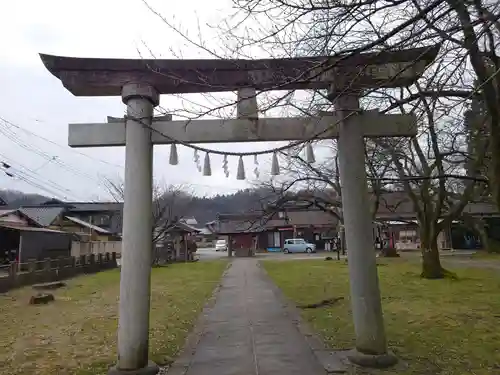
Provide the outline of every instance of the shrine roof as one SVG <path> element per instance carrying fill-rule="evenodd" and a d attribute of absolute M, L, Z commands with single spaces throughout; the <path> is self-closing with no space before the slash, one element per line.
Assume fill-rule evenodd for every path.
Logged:
<path fill-rule="evenodd" d="M 435 58 L 439 50 L 439 45 L 426 47 L 393 51 L 381 51 L 342 56 L 302 57 L 295 58 L 246 60 L 242 59 L 203 59 L 191 60 L 88 58 L 68 57 L 40 54 L 42 61 L 46 67 L 55 77 L 59 78 L 65 87 L 76 96 L 120 96 L 123 84 L 130 82 L 143 82 L 150 83 L 162 94 L 234 91 L 241 87 L 252 87 L 259 90 L 322 89 L 355 84 L 356 88 L 389 87 L 396 87 L 408 85 L 415 81 Z"/>

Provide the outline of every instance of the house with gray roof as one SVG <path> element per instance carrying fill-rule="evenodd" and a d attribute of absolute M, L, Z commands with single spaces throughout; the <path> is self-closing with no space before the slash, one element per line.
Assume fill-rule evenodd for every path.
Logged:
<path fill-rule="evenodd" d="M 184 217 L 186 218 L 181 218 L 179 221 L 183 222 L 188 225 L 195 227 L 199 224 L 198 223 L 195 217 Z"/>
<path fill-rule="evenodd" d="M 52 199 L 39 205 L 28 205 L 20 207 L 20 211 L 30 217 L 43 227 L 47 227 L 53 224 L 56 220 L 62 216 L 68 216 L 90 224 L 100 228 L 108 232 L 116 235 L 120 235 L 122 231 L 122 225 L 123 203 L 117 202 L 64 202 L 54 199 Z"/>
<path fill-rule="evenodd" d="M 17 260 L 24 263 L 27 259 L 38 259 L 38 260 L 60 256 L 69 256 L 73 234 L 58 230 L 50 229 L 39 224 L 43 219 L 38 218 L 38 221 L 31 218 L 17 209 L 0 209 L 0 263 Z"/>
<path fill-rule="evenodd" d="M 20 213 L 28 217 L 35 222 L 38 226 L 43 227 L 48 227 L 63 213 L 64 209 L 63 207 L 54 207 L 32 206 L 28 206 L 17 209 Z"/>
<path fill-rule="evenodd" d="M 286 209 L 267 211 L 259 211 L 236 214 L 218 214 L 216 220 L 206 224 L 207 228 L 218 235 L 231 237 L 235 248 L 250 248 L 256 245 L 258 249 L 270 251 L 279 251 L 285 239 L 294 238 L 303 238 L 316 244 L 318 248 L 324 248 L 325 238 L 330 238 L 337 227 L 338 219 L 332 214 L 313 207 L 297 205 L 293 207 L 289 205 Z"/>

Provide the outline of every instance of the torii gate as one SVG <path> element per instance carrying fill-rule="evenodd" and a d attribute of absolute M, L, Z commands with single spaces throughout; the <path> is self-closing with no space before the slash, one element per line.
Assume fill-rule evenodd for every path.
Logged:
<path fill-rule="evenodd" d="M 126 146 L 124 214 L 118 338 L 118 364 L 109 372 L 115 374 L 155 374 L 159 368 L 148 359 L 148 343 L 152 236 L 151 229 L 152 195 L 152 164 L 153 144 L 173 143 L 159 133 L 166 134 L 174 140 L 195 143 L 295 140 L 306 140 L 323 131 L 317 138 L 339 138 L 338 151 L 346 239 L 349 246 L 349 267 L 352 309 L 356 338 L 356 347 L 349 357 L 353 362 L 363 365 L 395 363 L 396 359 L 388 352 L 384 327 L 369 209 L 365 168 L 364 137 L 403 137 L 416 135 L 416 119 L 409 115 L 383 115 L 377 112 L 360 110 L 359 99 L 364 90 L 380 87 L 399 87 L 412 84 L 435 58 L 440 46 L 407 50 L 359 54 L 347 57 L 327 57 L 251 60 L 160 60 L 76 58 L 40 55 L 46 67 L 74 96 L 121 96 L 127 107 L 127 120 L 112 119 L 102 124 L 69 124 L 69 146 L 77 147 Z M 238 119 L 225 120 L 171 121 L 167 119 L 153 119 L 153 108 L 159 104 L 159 94 L 218 92 L 239 91 Z M 327 89 L 337 112 L 318 118 L 258 118 L 254 90 L 285 90 L 302 89 Z"/>

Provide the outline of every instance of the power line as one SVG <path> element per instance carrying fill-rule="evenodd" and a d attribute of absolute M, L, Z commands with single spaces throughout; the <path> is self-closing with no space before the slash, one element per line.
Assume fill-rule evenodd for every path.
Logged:
<path fill-rule="evenodd" d="M 61 196 L 61 194 L 54 190 L 45 186 L 38 182 L 31 180 L 28 175 L 23 175 L 21 171 L 17 170 L 13 170 L 11 166 L 3 162 L 0 168 L 9 177 L 14 179 L 18 179 L 36 188 L 48 193 L 52 196 L 59 198 L 64 198 L 62 199 L 67 200 L 67 195 Z"/>
<path fill-rule="evenodd" d="M 125 168 L 121 165 L 110 163 L 98 158 L 95 158 L 62 145 L 54 141 L 30 131 L 0 116 L 0 120 L 3 124 L 0 123 L 0 133 L 21 148 L 44 159 L 44 163 L 35 169 L 30 168 L 17 162 L 13 159 L 4 154 L 0 154 L 11 166 L 15 164 L 28 172 L 24 172 L 20 169 L 16 170 L 4 171 L 10 178 L 16 178 L 32 186 L 59 197 L 61 193 L 66 197 L 72 195 L 71 190 L 64 187 L 50 179 L 41 177 L 38 173 L 41 169 L 50 164 L 60 167 L 78 176 L 95 181 L 100 186 L 109 194 L 109 190 L 105 181 L 102 177 L 100 179 L 93 176 L 61 161 L 61 158 L 56 155 L 51 155 L 40 148 L 34 145 L 24 141 L 11 128 L 20 130 L 32 136 L 71 152 L 84 156 L 92 160 L 101 162 L 114 167 Z M 201 187 L 212 191 L 222 189 L 227 190 L 240 191 L 242 188 L 231 187 L 220 185 L 213 185 L 194 183 L 187 181 L 181 181 L 181 183 L 197 187 Z M 13 175 L 9 176 L 8 173 Z"/>
<path fill-rule="evenodd" d="M 44 137 L 20 126 L 20 125 L 15 124 L 8 120 L 0 116 L 0 120 L 7 124 L 20 130 L 30 135 L 43 140 L 54 145 L 60 147 L 68 152 L 68 147 L 60 144 L 54 141 Z M 115 167 L 124 168 L 124 165 L 115 164 L 86 154 L 73 149 L 69 149 L 70 150 L 75 153 L 83 156 L 92 160 L 97 161 Z"/>
<path fill-rule="evenodd" d="M 101 176 L 101 181 L 96 180 L 95 177 L 83 172 L 77 170 L 71 166 L 62 162 L 58 156 L 52 156 L 40 149 L 28 144 L 21 142 L 20 140 L 12 130 L 7 128 L 8 125 L 47 142 L 57 146 L 63 149 L 86 157 L 90 159 L 104 163 L 114 167 L 124 168 L 124 166 L 118 164 L 110 163 L 98 158 L 95 158 L 62 145 L 54 141 L 30 131 L 17 124 L 14 123 L 0 116 L 0 120 L 4 122 L 4 126 L 0 125 L 0 132 L 16 144 L 30 152 L 34 153 L 45 159 L 46 163 L 36 169 L 39 170 L 50 163 L 55 164 L 75 174 L 89 178 L 95 181 L 100 185 L 102 184 L 106 186 L 105 180 Z M 239 191 L 241 188 L 233 188 L 223 185 L 219 185 L 215 186 L 206 184 L 194 183 L 187 181 L 183 181 L 181 182 L 189 185 L 202 187 L 212 189 L 221 189 Z"/>
<path fill-rule="evenodd" d="M 4 168 L 9 170 L 9 172 L 16 171 L 19 173 L 21 173 L 28 178 L 39 181 L 40 183 L 47 184 L 58 191 L 62 192 L 66 195 L 71 194 L 71 190 L 66 188 L 59 184 L 47 178 L 45 178 L 38 174 L 37 171 L 31 169 L 31 168 L 27 167 L 0 153 L 0 157 L 1 157 L 6 161 L 0 162 L 0 163 Z M 16 165 L 21 166 L 22 170 L 18 168 L 12 165 Z"/>
<path fill-rule="evenodd" d="M 13 131 L 6 126 L 6 124 L 0 124 L 0 133 L 9 139 L 15 144 L 29 152 L 33 153 L 43 158 L 49 162 L 59 166 L 78 176 L 88 179 L 92 180 L 97 183 L 98 187 L 102 185 L 102 181 L 95 177 L 85 172 L 79 170 L 61 161 L 59 157 L 54 155 L 50 155 L 44 151 L 28 143 L 21 141 L 19 136 Z"/>

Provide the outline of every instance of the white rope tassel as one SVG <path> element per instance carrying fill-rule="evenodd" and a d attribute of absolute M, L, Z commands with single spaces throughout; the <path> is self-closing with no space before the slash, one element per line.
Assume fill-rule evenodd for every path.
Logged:
<path fill-rule="evenodd" d="M 244 180 L 246 179 L 244 165 L 242 156 L 239 157 L 237 172 L 237 177 L 236 175 L 237 180 Z"/>
<path fill-rule="evenodd" d="M 306 146 L 306 153 L 305 158 L 307 163 L 312 164 L 316 161 L 313 149 L 311 143 L 308 143 Z"/>
<path fill-rule="evenodd" d="M 212 174 L 211 170 L 210 157 L 208 151 L 205 155 L 204 161 L 203 172 L 203 176 L 211 176 Z"/>
<path fill-rule="evenodd" d="M 272 176 L 276 176 L 280 174 L 279 165 L 277 154 L 278 153 L 274 152 L 272 157 L 271 174 Z"/>
<path fill-rule="evenodd" d="M 177 148 L 175 143 L 172 143 L 171 146 L 170 151 L 169 164 L 172 165 L 178 165 L 178 157 Z"/>

